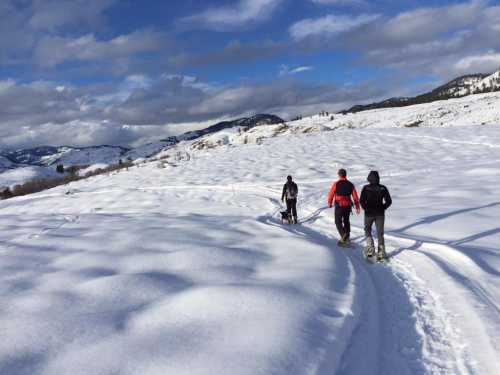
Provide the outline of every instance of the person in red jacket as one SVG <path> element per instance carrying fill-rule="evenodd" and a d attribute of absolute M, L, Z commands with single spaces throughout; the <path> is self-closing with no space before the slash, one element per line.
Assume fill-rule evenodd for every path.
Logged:
<path fill-rule="evenodd" d="M 347 173 L 345 169 L 340 169 L 338 172 L 338 179 L 332 186 L 328 195 L 327 202 L 330 209 L 335 203 L 335 223 L 341 238 L 338 245 L 348 245 L 350 240 L 350 215 L 354 204 L 356 211 L 358 215 L 360 212 L 360 208 L 358 195 L 354 185 L 347 178 Z"/>

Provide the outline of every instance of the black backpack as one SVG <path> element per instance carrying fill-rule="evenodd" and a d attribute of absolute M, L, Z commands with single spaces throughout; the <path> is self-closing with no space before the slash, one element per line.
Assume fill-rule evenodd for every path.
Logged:
<path fill-rule="evenodd" d="M 286 192 L 286 198 L 289 199 L 296 199 L 298 195 L 298 188 L 296 184 L 292 182 L 291 183 L 287 183 Z"/>

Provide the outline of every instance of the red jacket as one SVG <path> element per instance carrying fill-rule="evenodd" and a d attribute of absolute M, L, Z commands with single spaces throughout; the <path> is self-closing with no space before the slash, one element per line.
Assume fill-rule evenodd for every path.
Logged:
<path fill-rule="evenodd" d="M 350 207 L 353 205 L 353 199 L 357 212 L 360 208 L 358 195 L 355 186 L 349 181 L 345 178 L 339 178 L 332 186 L 328 195 L 327 202 L 330 209 L 333 205 L 333 201 L 335 200 L 335 207 Z"/>

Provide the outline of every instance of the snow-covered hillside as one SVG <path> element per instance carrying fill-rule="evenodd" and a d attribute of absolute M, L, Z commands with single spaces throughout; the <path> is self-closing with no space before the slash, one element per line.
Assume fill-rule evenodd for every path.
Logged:
<path fill-rule="evenodd" d="M 115 146 L 99 146 L 78 148 L 65 146 L 61 147 L 44 146 L 30 149 L 23 149 L 11 151 L 2 151 L 0 155 L 8 159 L 14 164 L 25 165 L 48 166 L 58 163 L 62 164 L 79 165 L 87 165 L 93 162 L 98 163 L 115 163 L 128 149 Z"/>
<path fill-rule="evenodd" d="M 38 178 L 57 177 L 56 168 L 56 164 L 62 164 L 67 167 L 72 165 L 83 166 L 96 165 L 94 164 L 106 165 L 118 163 L 119 159 L 123 157 L 128 150 L 121 147 L 109 146 L 101 146 L 80 148 L 64 147 L 56 147 L 47 146 L 30 149 L 24 149 L 12 151 L 2 151 L 0 154 L 0 188 L 23 183 Z"/>
<path fill-rule="evenodd" d="M 227 123 L 216 124 L 219 131 L 201 131 L 194 136 L 186 132 L 188 141 L 182 141 L 183 137 L 166 139 L 123 152 L 122 148 L 104 146 L 92 148 L 79 149 L 63 148 L 60 152 L 47 156 L 39 156 L 36 160 L 38 164 L 51 165 L 59 163 L 66 165 L 87 165 L 116 163 L 120 158 L 142 161 L 146 159 L 171 155 L 177 158 L 176 153 L 199 149 L 210 148 L 231 144 L 261 143 L 263 139 L 290 134 L 330 131 L 337 131 L 341 129 L 360 129 L 374 127 L 431 127 L 500 124 L 500 92 L 480 94 L 467 97 L 405 107 L 381 109 L 345 114 L 335 114 L 331 116 L 319 116 L 305 117 L 301 120 L 284 123 L 269 124 L 269 121 L 279 122 L 279 118 L 266 117 L 263 125 L 258 126 L 259 116 L 247 119 L 239 126 L 237 121 L 231 123 L 226 127 Z M 24 182 L 32 178 L 54 175 L 53 166 L 48 170 L 35 167 L 29 167 L 23 171 L 0 173 L 0 187 Z M 248 121 L 254 120 L 249 126 Z M 19 155 L 26 158 L 26 154 Z"/>
<path fill-rule="evenodd" d="M 437 126 L 454 126 L 475 125 L 500 124 L 500 92 L 493 93 L 472 95 L 456 99 L 452 99 L 423 104 L 397 108 L 380 109 L 344 115 L 340 115 L 336 116 L 336 124 L 350 124 L 349 126 L 356 128 L 360 128 L 376 126 L 380 127 L 395 126 L 399 127 L 426 126 L 436 127 Z"/>
<path fill-rule="evenodd" d="M 180 144 L 135 167 L 109 176 L 102 175 L 37 194 L 0 202 L 0 239 L 0 374 L 233 374 L 387 374 L 497 374 L 500 364 L 500 231 L 497 224 L 500 213 L 499 169 L 500 147 L 499 95 L 491 94 L 418 107 L 362 113 L 355 115 L 310 118 L 287 124 L 228 130 Z M 388 213 L 386 233 L 391 261 L 388 265 L 369 265 L 362 259 L 362 217 L 353 217 L 354 250 L 337 248 L 332 211 L 326 208 L 326 196 L 338 167 L 346 167 L 353 182 L 361 189 L 369 170 L 378 169 L 395 202 Z M 281 188 L 287 174 L 292 174 L 299 185 L 299 226 L 283 226 L 279 219 Z"/>
<path fill-rule="evenodd" d="M 121 160 L 142 160 L 150 157 L 182 141 L 186 141 L 195 139 L 218 132 L 225 129 L 238 128 L 250 129 L 256 126 L 283 123 L 282 119 L 274 115 L 260 114 L 249 117 L 246 117 L 231 121 L 224 121 L 200 130 L 187 132 L 177 136 L 171 136 L 156 142 L 149 143 L 132 149 L 116 146 L 110 146 L 106 145 L 80 148 L 63 146 L 62 147 L 44 146 L 30 149 L 8 150 L 0 150 L 0 187 L 24 183 L 27 179 L 47 177 L 53 174 L 54 165 L 61 164 L 66 167 L 73 166 L 84 166 L 117 164 Z M 10 171 L 8 176 L 3 176 L 2 171 L 15 168 L 22 169 L 15 172 Z M 43 166 L 47 166 L 47 170 L 39 169 Z"/>
<path fill-rule="evenodd" d="M 395 97 L 378 102 L 367 104 L 359 104 L 341 112 L 344 113 L 353 113 L 375 109 L 402 107 L 434 102 L 439 101 L 464 97 L 466 96 L 484 93 L 496 92 L 500 91 L 500 69 L 492 74 L 474 74 L 459 77 L 443 85 L 438 87 L 431 91 L 412 97 Z"/>
<path fill-rule="evenodd" d="M 238 127 L 223 130 L 194 140 L 190 142 L 182 142 L 155 155 L 156 158 L 173 157 L 178 153 L 192 152 L 197 150 L 214 148 L 222 146 L 232 146 L 248 144 L 260 144 L 266 139 L 295 134 L 334 132 L 345 129 L 410 128 L 431 127 L 435 128 L 448 127 L 461 127 L 475 124 L 479 126 L 500 124 L 500 93 L 481 94 L 467 97 L 405 107 L 364 111 L 359 113 L 337 114 L 326 116 L 317 115 L 282 124 L 259 126 L 247 130 Z"/>
<path fill-rule="evenodd" d="M 496 91 L 500 90 L 500 70 L 482 79 L 478 82 L 474 83 L 468 90 L 461 93 L 461 94 L 466 95 L 474 94 L 484 92 L 492 91 Z"/>
<path fill-rule="evenodd" d="M 97 146 L 99 147 L 77 148 L 67 148 L 60 152 L 59 153 L 43 157 L 39 160 L 42 165 L 52 165 L 56 164 L 85 166 L 97 163 L 101 163 L 108 164 L 117 163 L 118 161 L 127 150 L 119 147 L 107 146 Z"/>

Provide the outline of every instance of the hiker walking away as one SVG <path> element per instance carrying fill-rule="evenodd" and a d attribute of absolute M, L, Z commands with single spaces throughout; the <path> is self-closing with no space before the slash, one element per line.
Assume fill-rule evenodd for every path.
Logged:
<path fill-rule="evenodd" d="M 338 172 L 338 179 L 332 186 L 328 195 L 327 201 L 330 208 L 335 204 L 335 223 L 341 238 L 338 245 L 348 245 L 350 241 L 350 215 L 354 204 L 357 214 L 360 214 L 360 209 L 358 195 L 354 185 L 347 178 L 347 173 L 345 169 L 340 169 Z"/>
<path fill-rule="evenodd" d="M 392 205 L 392 200 L 389 191 L 385 186 L 380 184 L 380 179 L 378 171 L 371 171 L 367 178 L 368 184 L 363 187 L 360 199 L 360 203 L 365 213 L 364 225 L 366 240 L 366 245 L 365 254 L 369 257 L 373 256 L 375 251 L 374 241 L 372 235 L 372 229 L 374 222 L 376 227 L 378 246 L 377 259 L 381 260 L 387 257 L 385 249 L 384 233 L 385 215 L 385 211 Z"/>
<path fill-rule="evenodd" d="M 287 178 L 287 182 L 284 184 L 283 189 L 281 200 L 286 203 L 287 210 L 289 221 L 291 221 L 293 216 L 293 223 L 297 225 L 297 204 L 298 188 L 297 184 L 293 181 L 292 176 L 288 175 Z"/>

